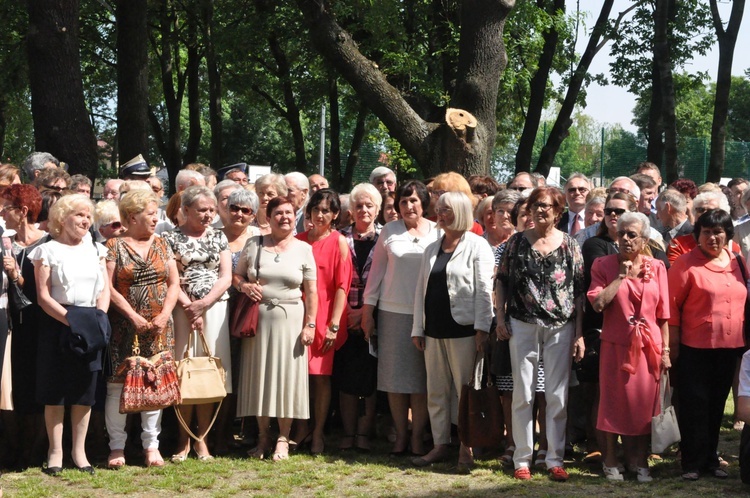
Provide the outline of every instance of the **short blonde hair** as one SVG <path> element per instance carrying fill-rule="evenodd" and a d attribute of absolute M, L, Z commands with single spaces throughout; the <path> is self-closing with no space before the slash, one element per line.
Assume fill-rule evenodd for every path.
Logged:
<path fill-rule="evenodd" d="M 382 204 L 383 198 L 379 190 L 371 183 L 360 183 L 353 187 L 349 195 L 350 202 L 349 205 L 349 209 L 351 212 L 353 206 L 363 197 L 368 197 L 377 208 L 378 213 L 379 212 Z"/>
<path fill-rule="evenodd" d="M 122 198 L 126 194 L 130 192 L 139 190 L 153 192 L 150 184 L 145 181 L 139 180 L 124 180 L 120 187 L 119 186 L 120 198 Z"/>
<path fill-rule="evenodd" d="M 94 227 L 97 232 L 101 226 L 106 225 L 115 221 L 121 221 L 120 214 L 117 203 L 113 200 L 102 200 L 97 203 L 94 210 Z"/>
<path fill-rule="evenodd" d="M 490 195 L 482 199 L 477 205 L 474 211 L 474 217 L 484 229 L 484 212 L 488 207 L 492 209 L 492 204 L 494 199 L 494 195 Z"/>
<path fill-rule="evenodd" d="M 453 222 L 445 228 L 450 230 L 461 231 L 469 231 L 473 226 L 473 220 L 472 203 L 470 198 L 464 192 L 446 192 L 440 196 L 436 204 L 436 209 L 443 207 L 450 208 L 453 212 Z"/>
<path fill-rule="evenodd" d="M 64 220 L 73 212 L 84 207 L 88 208 L 90 220 L 93 218 L 94 208 L 93 203 L 87 195 L 75 193 L 61 197 L 50 209 L 48 220 L 48 230 L 54 239 L 59 237 L 62 232 L 62 228 L 64 224 Z"/>
<path fill-rule="evenodd" d="M 127 223 L 131 216 L 141 213 L 146 209 L 148 205 L 152 203 L 159 204 L 159 200 L 156 194 L 150 188 L 147 190 L 132 190 L 123 195 L 120 200 L 119 207 L 120 218 L 123 223 Z"/>
<path fill-rule="evenodd" d="M 266 188 L 270 186 L 273 186 L 279 196 L 284 197 L 288 196 L 288 188 L 284 176 L 279 174 L 270 173 L 262 176 L 257 179 L 254 184 L 256 193 L 259 193 Z"/>

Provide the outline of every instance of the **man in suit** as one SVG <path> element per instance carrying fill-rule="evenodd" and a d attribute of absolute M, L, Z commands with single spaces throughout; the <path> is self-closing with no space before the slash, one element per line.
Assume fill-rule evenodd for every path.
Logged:
<path fill-rule="evenodd" d="M 584 221 L 585 213 L 586 199 L 591 187 L 589 179 L 584 175 L 580 173 L 573 173 L 566 183 L 564 189 L 568 210 L 562 216 L 557 226 L 558 229 L 573 236 L 585 227 Z"/>
<path fill-rule="evenodd" d="M 672 189 L 665 189 L 658 197 L 656 202 L 657 216 L 663 227 L 663 235 L 665 244 L 669 244 L 674 238 L 687 234 L 692 233 L 693 227 L 688 219 L 687 212 L 687 203 L 684 195 L 677 191 Z"/>

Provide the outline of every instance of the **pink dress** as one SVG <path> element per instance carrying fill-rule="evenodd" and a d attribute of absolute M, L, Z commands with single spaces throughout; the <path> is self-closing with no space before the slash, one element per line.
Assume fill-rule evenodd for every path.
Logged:
<path fill-rule="evenodd" d="M 661 330 L 657 321 L 669 319 L 669 306 L 667 274 L 664 264 L 656 259 L 644 257 L 645 276 L 638 278 L 627 278 L 622 282 L 614 299 L 604 311 L 601 339 L 600 366 L 600 398 L 597 429 L 607 432 L 629 436 L 651 434 L 651 418 L 659 412 L 659 380 L 662 345 Z M 592 304 L 598 294 L 619 276 L 618 254 L 598 258 L 594 263 L 591 272 L 591 285 L 587 295 Z"/>
<path fill-rule="evenodd" d="M 345 302 L 351 285 L 352 273 L 352 263 L 348 248 L 343 258 L 339 244 L 339 239 L 344 237 L 337 231 L 332 231 L 330 235 L 323 239 L 311 243 L 317 270 L 318 309 L 316 317 L 316 330 L 313 344 L 308 348 L 309 374 L 314 375 L 332 375 L 334 352 L 340 348 L 347 341 L 347 315 L 345 306 L 339 325 L 339 329 L 333 348 L 329 349 L 325 354 L 321 353 L 326 332 L 333 310 L 334 300 L 337 289 L 343 289 Z M 297 235 L 298 239 L 310 244 L 308 237 L 309 231 Z"/>

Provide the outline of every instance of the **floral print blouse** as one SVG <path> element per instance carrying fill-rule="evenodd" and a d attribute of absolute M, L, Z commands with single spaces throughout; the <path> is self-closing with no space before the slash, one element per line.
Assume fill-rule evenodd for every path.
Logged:
<path fill-rule="evenodd" d="M 550 327 L 560 327 L 572 319 L 575 312 L 575 299 L 584 294 L 583 275 L 583 260 L 578 243 L 566 233 L 563 234 L 563 241 L 559 247 L 545 256 L 534 250 L 522 231 L 515 234 L 509 239 L 498 268 L 497 278 L 508 287 L 507 303 L 508 307 L 508 316 L 527 323 Z"/>
<path fill-rule="evenodd" d="M 227 238 L 222 231 L 208 227 L 203 237 L 197 238 L 187 236 L 178 228 L 162 235 L 174 253 L 180 275 L 181 284 L 183 289 L 192 300 L 202 299 L 208 294 L 218 279 L 219 273 L 220 253 L 229 248 Z M 226 293 L 219 299 L 223 300 L 227 298 Z"/>

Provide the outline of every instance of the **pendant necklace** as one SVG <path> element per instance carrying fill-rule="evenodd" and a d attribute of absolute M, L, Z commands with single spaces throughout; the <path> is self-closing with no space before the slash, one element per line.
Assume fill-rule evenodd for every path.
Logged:
<path fill-rule="evenodd" d="M 273 243 L 273 245 L 272 247 L 275 253 L 274 262 L 279 263 L 280 261 L 280 254 L 277 250 L 277 243 L 275 239 L 271 236 L 271 239 Z"/>

